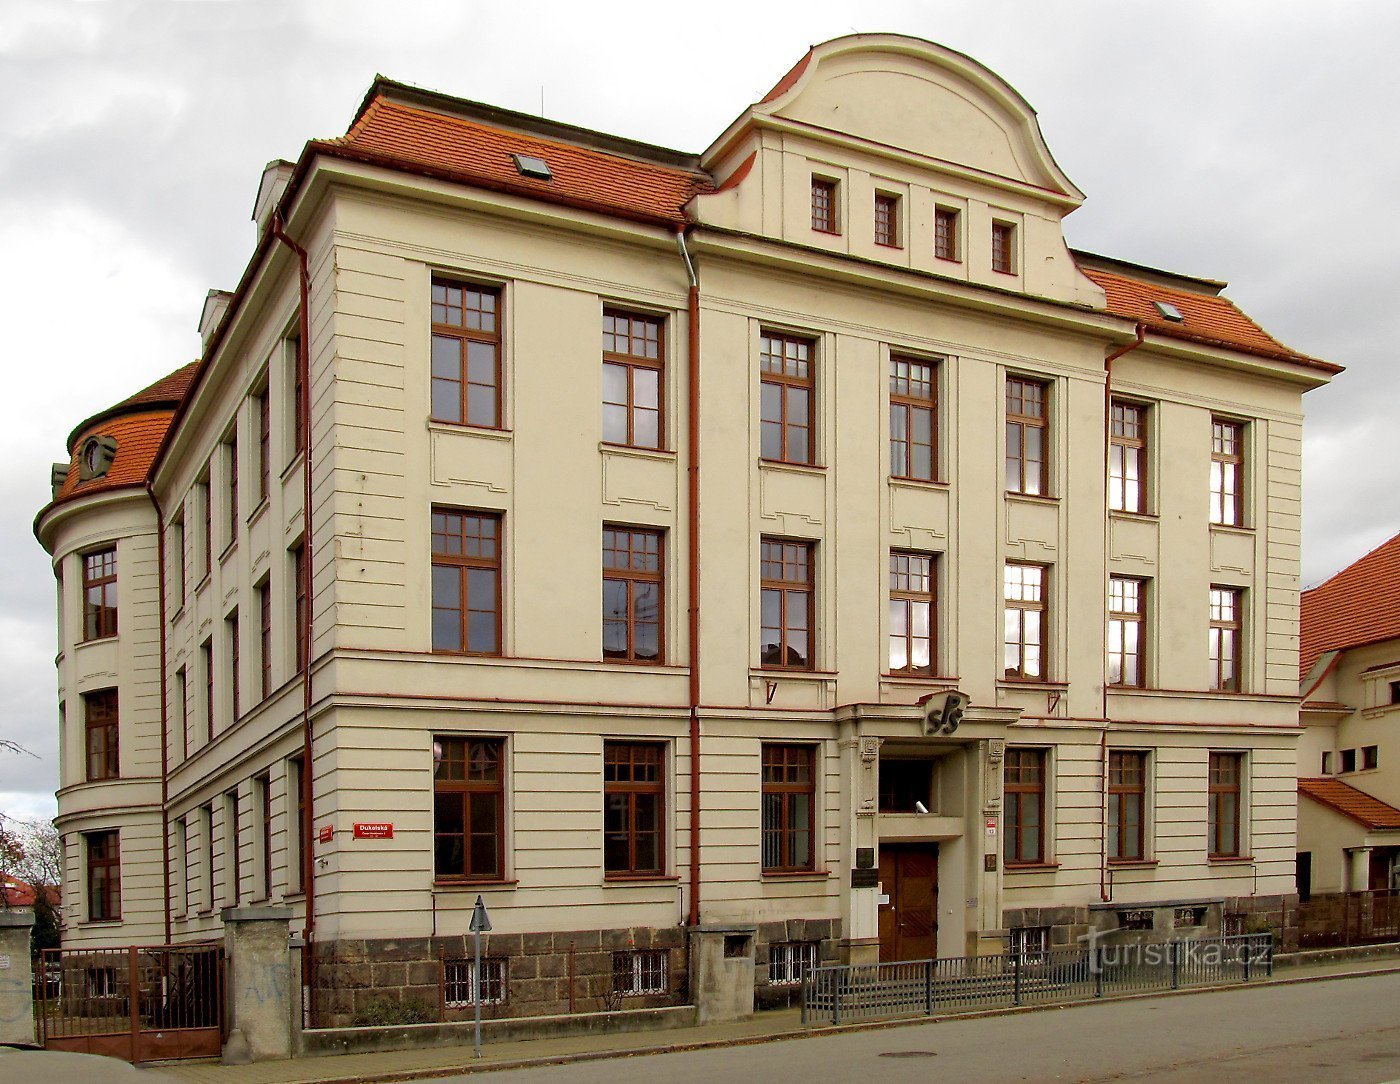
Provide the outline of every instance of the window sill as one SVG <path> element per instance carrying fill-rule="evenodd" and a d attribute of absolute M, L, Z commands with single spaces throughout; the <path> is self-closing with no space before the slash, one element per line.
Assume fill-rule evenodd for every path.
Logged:
<path fill-rule="evenodd" d="M 1107 865 L 1113 869 L 1146 869 L 1155 867 L 1159 865 L 1159 860 L 1155 859 L 1135 858 L 1108 858 Z"/>
<path fill-rule="evenodd" d="M 501 889 L 505 888 L 514 889 L 519 883 L 517 879 L 475 880 L 471 881 L 461 880 L 445 880 L 435 879 L 432 883 L 433 891 L 458 891 L 467 892 L 485 889 Z"/>
<path fill-rule="evenodd" d="M 598 444 L 600 452 L 668 462 L 674 462 L 677 454 L 673 449 L 657 449 L 603 441 Z"/>
<path fill-rule="evenodd" d="M 795 473 L 825 476 L 825 467 L 819 464 L 764 458 L 760 458 L 758 462 L 760 467 L 780 471 L 789 471 Z"/>
<path fill-rule="evenodd" d="M 1039 862 L 1021 863 L 1003 862 L 1004 871 L 1008 874 L 1019 873 L 1053 873 L 1061 867 L 1059 862 Z"/>
<path fill-rule="evenodd" d="M 889 249 L 897 251 L 903 251 L 905 247 L 901 244 L 888 242 L 875 241 L 874 243 L 876 247 Z"/>
<path fill-rule="evenodd" d="M 1251 526 L 1233 524 L 1213 523 L 1208 524 L 1211 531 L 1218 531 L 1227 534 L 1233 534 L 1245 536 L 1253 536 L 1255 533 L 1255 528 Z"/>
<path fill-rule="evenodd" d="M 1005 270 L 993 267 L 992 269 L 993 273 L 1010 277 L 1015 277 L 1019 274 L 1015 269 Z"/>
<path fill-rule="evenodd" d="M 919 489 L 932 489 L 946 491 L 950 488 L 950 482 L 938 479 L 925 479 L 896 475 L 889 475 L 889 484 Z"/>
<path fill-rule="evenodd" d="M 121 917 L 118 916 L 114 918 L 94 919 L 81 920 L 76 923 L 79 927 L 91 929 L 116 927 L 122 925 L 123 921 Z"/>
<path fill-rule="evenodd" d="M 764 666 L 750 667 L 750 677 L 761 677 L 765 676 L 820 680 L 827 680 L 835 678 L 838 672 L 833 670 L 821 670 L 809 668 Z"/>
<path fill-rule="evenodd" d="M 1069 683 L 1030 678 L 1023 679 L 1003 677 L 997 680 L 997 689 L 1014 690 L 1045 691 L 1063 692 L 1069 688 Z"/>
<path fill-rule="evenodd" d="M 87 638 L 79 641 L 77 646 L 81 647 L 93 644 L 115 641 L 119 639 L 119 633 L 115 633 L 110 635 L 104 636 Z"/>
<path fill-rule="evenodd" d="M 170 616 L 169 621 L 171 625 L 176 625 L 183 619 L 185 612 L 185 604 L 182 602 L 179 608 Z"/>
<path fill-rule="evenodd" d="M 266 512 L 270 504 L 268 496 L 264 495 L 259 501 L 247 518 L 247 525 L 250 527 Z"/>
<path fill-rule="evenodd" d="M 816 227 L 812 227 L 812 232 L 821 235 L 835 237 L 840 237 L 842 235 L 840 230 L 829 230 Z"/>
<path fill-rule="evenodd" d="M 680 882 L 680 877 L 676 875 L 652 874 L 606 874 L 603 881 L 604 887 L 615 886 L 637 886 L 673 884 Z"/>
<path fill-rule="evenodd" d="M 296 454 L 283 469 L 278 479 L 284 483 L 295 471 L 303 462 L 305 457 L 303 451 L 299 449 Z"/>
<path fill-rule="evenodd" d="M 1018 491 L 1006 490 L 1004 495 L 1007 499 L 1015 501 L 1023 501 L 1029 503 L 1057 506 L 1060 502 L 1060 497 L 1043 494 L 1026 493 Z"/>
<path fill-rule="evenodd" d="M 939 256 L 935 254 L 935 259 L 941 262 L 960 265 L 964 262 L 960 257 L 952 256 Z"/>
<path fill-rule="evenodd" d="M 222 566 L 227 560 L 237 549 L 237 540 L 235 539 L 227 543 L 225 547 L 220 553 L 218 559 L 219 564 Z"/>
<path fill-rule="evenodd" d="M 1213 855 L 1207 856 L 1207 860 L 1210 865 L 1247 865 L 1254 864 L 1256 860 L 1253 856 L 1218 856 Z"/>
<path fill-rule="evenodd" d="M 195 585 L 194 592 L 196 596 L 203 592 L 210 584 L 212 576 L 210 570 L 205 570 L 201 578 Z"/>
<path fill-rule="evenodd" d="M 1136 511 L 1121 509 L 1110 509 L 1109 513 L 1112 518 L 1132 521 L 1159 522 L 1160 518 L 1159 514 L 1154 512 Z"/>
<path fill-rule="evenodd" d="M 456 422 L 429 418 L 428 423 L 429 432 L 438 431 L 446 433 L 467 433 L 491 439 L 508 441 L 513 439 L 513 430 L 502 426 L 485 426 L 462 422 Z"/>
<path fill-rule="evenodd" d="M 808 880 L 813 881 L 825 880 L 831 877 L 831 870 L 796 870 L 790 871 L 764 870 L 761 874 L 762 880 L 779 882 Z"/>
<path fill-rule="evenodd" d="M 954 676 L 942 676 L 930 673 L 928 674 L 901 672 L 884 672 L 880 674 L 881 680 L 892 681 L 909 684 L 951 686 L 956 686 L 961 678 Z"/>

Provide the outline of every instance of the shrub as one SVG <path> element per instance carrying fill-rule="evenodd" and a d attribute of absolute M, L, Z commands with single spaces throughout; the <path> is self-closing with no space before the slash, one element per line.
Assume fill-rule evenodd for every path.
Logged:
<path fill-rule="evenodd" d="M 436 1015 L 432 1008 L 423 1001 L 411 999 L 402 1002 L 384 996 L 371 1001 L 353 1015 L 350 1027 L 381 1027 L 432 1022 Z"/>

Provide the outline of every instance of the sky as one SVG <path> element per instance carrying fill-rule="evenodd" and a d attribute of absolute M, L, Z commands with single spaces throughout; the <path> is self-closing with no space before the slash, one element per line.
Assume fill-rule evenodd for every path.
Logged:
<path fill-rule="evenodd" d="M 376 73 L 460 96 L 697 153 L 776 82 L 811 44 L 853 32 L 893 31 L 924 37 L 969 54 L 1008 80 L 1036 108 L 1049 148 L 1088 201 L 1065 222 L 1072 246 L 1231 283 L 1227 294 L 1276 337 L 1298 350 L 1348 366 L 1348 373 L 1306 397 L 1303 585 L 1317 583 L 1400 530 L 1394 463 L 1400 460 L 1394 354 L 1400 342 L 1400 141 L 1395 135 L 1400 93 L 1400 5 L 1390 0 L 1175 0 L 1170 4 L 1132 0 L 885 0 L 873 21 L 870 5 L 846 2 L 674 4 L 344 0 L 3 0 L 0 4 L 0 72 L 8 94 L 0 119 L 0 357 L 8 411 L 0 443 L 0 733 L 34 755 L 0 754 L 0 814 L 51 816 L 57 779 L 54 577 L 31 529 L 72 426 L 197 356 L 199 311 L 208 289 L 234 287 L 254 246 L 251 210 L 264 164 L 297 157 L 306 140 L 342 134 Z"/>

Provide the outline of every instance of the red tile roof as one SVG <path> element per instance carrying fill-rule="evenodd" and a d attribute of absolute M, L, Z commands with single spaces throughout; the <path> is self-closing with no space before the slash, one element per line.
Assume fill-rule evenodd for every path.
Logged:
<path fill-rule="evenodd" d="M 172 409 L 177 408 L 193 382 L 199 362 L 191 362 L 146 387 L 124 400 L 90 417 L 73 430 L 68 439 L 67 447 L 71 453 L 76 447 L 80 438 L 86 437 L 97 422 L 123 414 L 131 413 L 142 408 L 152 409 L 160 407 Z"/>
<path fill-rule="evenodd" d="M 71 458 L 66 479 L 55 500 L 60 501 L 73 497 L 144 484 L 162 440 L 173 416 L 172 409 L 124 415 L 101 422 L 82 433 Z M 79 462 L 83 444 L 89 435 L 113 437 L 117 445 L 114 459 L 106 475 L 80 482 Z"/>
<path fill-rule="evenodd" d="M 313 149 L 395 168 L 406 168 L 445 179 L 651 223 L 675 226 L 684 224 L 683 206 L 696 194 L 713 190 L 713 182 L 701 172 L 636 159 L 584 146 L 484 124 L 473 120 L 407 105 L 380 96 L 373 99 L 344 137 L 312 144 Z M 552 181 L 520 175 L 511 154 L 540 157 L 550 165 Z"/>
<path fill-rule="evenodd" d="M 1298 792 L 1360 823 L 1369 830 L 1400 829 L 1400 810 L 1348 784 L 1333 778 L 1299 778 L 1298 783 Z"/>
<path fill-rule="evenodd" d="M 0 895 L 3 895 L 5 904 L 11 907 L 32 907 L 37 899 L 39 888 L 6 874 L 0 873 Z M 46 886 L 42 889 L 51 906 L 57 907 L 60 902 L 60 890 L 55 886 Z"/>
<path fill-rule="evenodd" d="M 1324 651 L 1344 649 L 1400 637 L 1400 535 L 1396 535 L 1323 583 L 1301 594 L 1301 621 L 1300 676 L 1305 676 Z"/>
<path fill-rule="evenodd" d="M 1164 336 L 1229 348 L 1260 356 L 1298 363 L 1330 373 L 1340 372 L 1342 367 L 1293 351 L 1269 335 L 1227 298 L 1180 289 L 1096 267 L 1081 267 L 1084 274 L 1106 291 L 1108 311 L 1146 325 L 1150 332 Z M 1152 301 L 1162 301 L 1175 306 L 1185 319 L 1181 322 L 1169 320 L 1158 312 Z"/>

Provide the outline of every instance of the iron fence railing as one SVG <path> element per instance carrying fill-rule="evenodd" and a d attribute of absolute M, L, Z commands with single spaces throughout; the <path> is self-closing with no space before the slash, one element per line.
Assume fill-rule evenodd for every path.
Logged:
<path fill-rule="evenodd" d="M 1272 974 L 1273 936 L 1262 934 L 1138 944 L 1094 944 L 1055 950 L 889 963 L 821 966 L 807 971 L 802 988 L 802 1022 L 843 1022 L 908 1015 L 952 1013 L 1035 1004 L 1062 1003 L 1148 991 L 1234 981 L 1245 982 Z"/>

